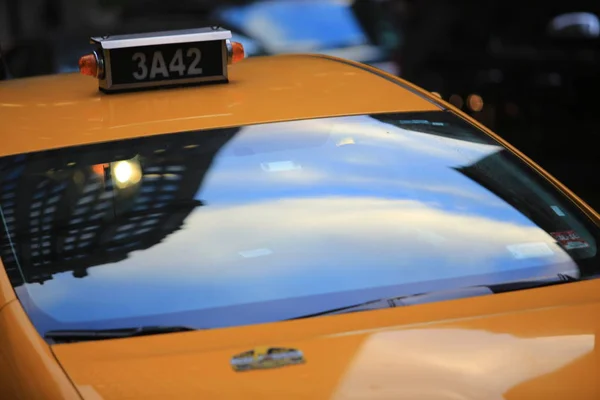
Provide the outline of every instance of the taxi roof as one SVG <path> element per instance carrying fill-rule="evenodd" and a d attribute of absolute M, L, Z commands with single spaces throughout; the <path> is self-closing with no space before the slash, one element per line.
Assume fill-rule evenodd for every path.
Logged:
<path fill-rule="evenodd" d="M 64 74 L 0 82 L 0 156 L 157 134 L 311 118 L 389 112 L 430 111 L 441 109 L 411 85 L 375 69 L 334 57 L 311 55 L 283 55 L 251 58 L 229 67 L 229 83 L 176 89 L 154 90 L 116 94 L 99 93 L 97 80 L 77 74 Z"/>

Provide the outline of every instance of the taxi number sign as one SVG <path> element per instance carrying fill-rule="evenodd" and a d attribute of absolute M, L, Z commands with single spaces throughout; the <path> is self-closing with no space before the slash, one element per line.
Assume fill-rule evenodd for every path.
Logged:
<path fill-rule="evenodd" d="M 205 41 L 193 43 L 182 43 L 137 47 L 114 49 L 110 50 L 112 84 L 117 85 L 133 84 L 147 82 L 172 81 L 202 78 L 219 78 L 224 76 L 224 59 L 226 50 L 222 41 Z M 205 54 L 210 56 L 204 57 Z"/>

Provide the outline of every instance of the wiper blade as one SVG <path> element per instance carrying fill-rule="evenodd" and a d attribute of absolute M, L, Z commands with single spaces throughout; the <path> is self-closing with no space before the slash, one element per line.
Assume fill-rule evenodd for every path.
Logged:
<path fill-rule="evenodd" d="M 550 279 L 529 280 L 486 286 L 472 286 L 454 290 L 440 291 L 385 298 L 374 300 L 352 305 L 300 316 L 288 319 L 291 320 L 309 318 L 321 316 L 373 310 L 388 308 L 405 306 L 473 297 L 509 292 L 519 290 L 536 288 L 566 283 L 579 281 L 579 279 L 565 274 L 558 274 Z"/>
<path fill-rule="evenodd" d="M 503 284 L 499 284 L 488 286 L 496 293 L 501 293 L 519 290 L 537 288 L 578 281 L 581 279 L 565 274 L 557 274 L 556 276 L 548 279 L 532 280 L 527 280 L 515 282 L 511 282 Z"/>
<path fill-rule="evenodd" d="M 392 299 L 378 299 L 380 300 L 375 300 L 343 307 L 332 309 L 327 310 L 315 313 L 308 314 L 296 317 L 290 318 L 287 320 L 293 320 L 309 318 L 328 315 L 348 313 L 355 312 L 367 311 L 372 310 L 395 307 L 395 305 Z"/>
<path fill-rule="evenodd" d="M 197 330 L 196 329 L 184 326 L 144 326 L 138 327 L 100 330 L 52 330 L 45 333 L 44 337 L 51 340 L 56 343 L 65 343 L 83 341 L 89 341 L 113 339 L 152 335 L 191 331 Z"/>

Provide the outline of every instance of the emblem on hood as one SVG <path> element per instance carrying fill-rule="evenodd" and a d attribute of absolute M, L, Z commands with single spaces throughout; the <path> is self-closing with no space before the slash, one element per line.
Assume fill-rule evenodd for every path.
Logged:
<path fill-rule="evenodd" d="M 270 347 L 260 347 L 234 356 L 231 360 L 231 365 L 234 370 L 238 372 L 260 369 L 267 369 L 276 368 L 304 363 L 305 359 L 301 351 L 292 348 Z"/>

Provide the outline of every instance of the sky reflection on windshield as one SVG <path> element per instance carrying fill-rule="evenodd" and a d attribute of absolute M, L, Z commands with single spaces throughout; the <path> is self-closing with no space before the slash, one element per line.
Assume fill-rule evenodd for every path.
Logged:
<path fill-rule="evenodd" d="M 182 228 L 149 249 L 133 251 L 124 261 L 89 268 L 86 278 L 75 278 L 68 272 L 57 274 L 43 285 L 28 284 L 18 290 L 26 290 L 35 304 L 56 320 L 74 322 L 175 312 L 424 281 L 512 271 L 540 266 L 539 275 L 547 276 L 568 270 L 576 274 L 576 266 L 551 236 L 515 208 L 455 169 L 499 153 L 500 147 L 416 132 L 392 126 L 367 117 L 346 117 L 323 120 L 291 122 L 244 128 L 220 151 L 195 197 L 205 204 L 190 213 Z M 536 243 L 548 249 L 548 253 L 519 258 L 508 250 L 509 246 Z"/>

